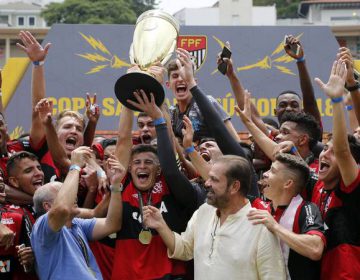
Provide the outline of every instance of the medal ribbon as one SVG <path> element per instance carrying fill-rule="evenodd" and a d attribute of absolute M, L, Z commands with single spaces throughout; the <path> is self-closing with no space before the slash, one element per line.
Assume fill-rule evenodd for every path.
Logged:
<path fill-rule="evenodd" d="M 148 230 L 148 229 L 144 224 L 143 213 L 143 209 L 144 205 L 141 192 L 139 191 L 137 191 L 138 195 L 139 208 L 141 217 L 142 227 L 144 230 Z M 151 204 L 151 196 L 152 188 L 148 193 L 148 201 L 146 206 L 152 205 Z"/>

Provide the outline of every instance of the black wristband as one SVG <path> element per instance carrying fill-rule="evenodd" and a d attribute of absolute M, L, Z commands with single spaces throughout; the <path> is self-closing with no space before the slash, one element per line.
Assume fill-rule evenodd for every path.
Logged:
<path fill-rule="evenodd" d="M 355 85 L 350 87 L 346 86 L 344 87 L 350 92 L 360 89 L 358 88 L 360 88 L 360 84 L 357 80 L 355 84 Z"/>

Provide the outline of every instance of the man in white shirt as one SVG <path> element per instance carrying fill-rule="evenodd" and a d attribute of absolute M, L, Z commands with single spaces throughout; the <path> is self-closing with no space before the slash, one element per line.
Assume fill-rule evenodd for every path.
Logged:
<path fill-rule="evenodd" d="M 184 260 L 194 259 L 195 273 L 195 279 L 245 279 L 249 280 L 256 279 L 285 279 L 285 272 L 283 259 L 277 238 L 262 225 L 253 226 L 247 219 L 247 214 L 252 208 L 246 197 L 250 184 L 250 167 L 248 161 L 238 156 L 227 155 L 219 158 L 212 167 L 209 173 L 209 178 L 205 184 L 207 191 L 207 203 L 203 204 L 194 214 L 188 224 L 185 232 L 180 235 L 169 229 L 157 208 L 150 206 L 144 206 L 144 222 L 146 226 L 157 230 L 168 248 L 169 257 Z"/>

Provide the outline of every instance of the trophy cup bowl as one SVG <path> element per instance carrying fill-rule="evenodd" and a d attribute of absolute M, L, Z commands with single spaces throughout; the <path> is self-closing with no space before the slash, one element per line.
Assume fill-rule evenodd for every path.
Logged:
<path fill-rule="evenodd" d="M 159 106 L 163 103 L 165 96 L 164 88 L 151 74 L 148 70 L 151 66 L 160 63 L 164 65 L 169 61 L 176 48 L 179 31 L 179 23 L 169 14 L 160 10 L 149 10 L 140 15 L 136 23 L 132 44 L 129 53 L 131 63 L 138 65 L 141 71 L 129 73 L 122 76 L 118 79 L 115 85 L 115 93 L 117 98 L 123 105 L 132 110 L 140 111 L 127 102 L 128 99 L 137 102 L 133 93 L 138 90 L 144 90 L 150 100 L 150 93 L 154 93 L 155 103 Z"/>

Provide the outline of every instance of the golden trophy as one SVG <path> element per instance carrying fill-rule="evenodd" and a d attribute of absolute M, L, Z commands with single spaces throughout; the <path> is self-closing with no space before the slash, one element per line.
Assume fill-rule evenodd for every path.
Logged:
<path fill-rule="evenodd" d="M 138 65 L 141 71 L 129 73 L 124 75 L 118 79 L 115 85 L 115 95 L 122 104 L 130 109 L 140 111 L 127 102 L 128 98 L 136 102 L 133 92 L 142 89 L 150 97 L 150 93 L 154 94 L 156 104 L 159 106 L 163 103 L 165 95 L 164 88 L 147 70 L 153 65 L 159 63 L 165 65 L 170 59 L 176 48 L 179 31 L 179 25 L 175 18 L 169 14 L 160 10 L 149 10 L 140 15 L 136 23 L 133 39 L 129 54 L 131 63 Z"/>

